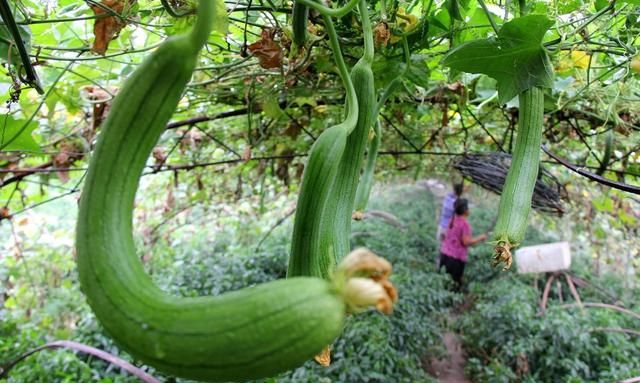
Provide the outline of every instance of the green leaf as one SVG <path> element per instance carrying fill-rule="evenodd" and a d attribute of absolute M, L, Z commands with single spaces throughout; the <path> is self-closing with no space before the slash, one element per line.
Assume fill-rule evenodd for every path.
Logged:
<path fill-rule="evenodd" d="M 279 118 L 284 116 L 284 112 L 279 106 L 277 97 L 269 97 L 262 103 L 262 109 L 265 115 L 271 118 Z"/>
<path fill-rule="evenodd" d="M 21 59 L 15 44 L 15 41 L 5 24 L 0 24 L 0 60 L 7 62 L 11 62 L 12 65 L 21 65 Z M 31 33 L 28 26 L 18 25 L 19 34 L 27 51 L 30 51 Z M 11 56 L 9 51 L 11 48 Z"/>
<path fill-rule="evenodd" d="M 191 28 L 195 21 L 195 17 L 193 16 L 191 17 L 184 17 L 173 20 L 173 21 L 170 27 L 165 28 L 166 33 L 169 35 L 175 35 L 185 33 Z"/>
<path fill-rule="evenodd" d="M 608 0 L 595 0 L 594 6 L 595 6 L 596 11 L 599 11 L 607 6 L 608 6 L 609 2 Z"/>
<path fill-rule="evenodd" d="M 316 97 L 312 96 L 297 96 L 299 97 L 295 97 L 295 103 L 299 106 L 301 107 L 305 105 L 309 105 L 313 107 L 317 106 L 317 101 Z"/>
<path fill-rule="evenodd" d="M 217 0 L 216 5 L 215 19 L 213 21 L 214 31 L 222 35 L 226 35 L 228 30 L 229 21 L 228 20 L 228 15 L 225 3 Z"/>
<path fill-rule="evenodd" d="M 551 87 L 553 83 L 553 67 L 546 51 L 542 45 L 543 37 L 553 23 L 546 16 L 538 15 L 530 15 L 515 19 L 503 25 L 496 38 L 475 40 L 461 45 L 449 52 L 443 60 L 443 64 L 453 69 L 471 73 L 481 73 L 496 78 L 500 104 L 506 103 L 520 93 L 534 86 L 543 87 Z"/>
<path fill-rule="evenodd" d="M 627 3 L 633 5 L 640 6 L 640 0 L 620 0 L 620 2 L 625 3 Z"/>
<path fill-rule="evenodd" d="M 430 78 L 429 74 L 428 69 L 425 64 L 419 65 L 421 64 L 415 64 L 410 66 L 408 70 L 404 77 L 416 85 L 424 88 L 428 88 L 430 84 L 429 82 Z"/>
<path fill-rule="evenodd" d="M 469 0 L 445 0 L 445 6 L 449 14 L 452 18 L 460 21 L 464 21 L 464 17 L 468 8 Z"/>
<path fill-rule="evenodd" d="M 447 12 L 438 10 L 434 15 L 429 17 L 429 25 L 436 28 L 431 28 L 430 34 L 434 35 L 439 32 L 444 32 L 449 30 L 451 23 L 451 17 Z"/>
<path fill-rule="evenodd" d="M 16 120 L 7 114 L 0 119 L 0 151 L 32 151 L 39 152 L 40 148 L 31 135 L 32 131 L 39 125 L 33 121 L 27 123 L 27 120 Z"/>
<path fill-rule="evenodd" d="M 606 232 L 603 228 L 599 227 L 597 227 L 594 232 L 594 233 L 596 237 L 597 238 L 601 240 L 606 238 L 607 236 Z"/>
<path fill-rule="evenodd" d="M 558 12 L 561 14 L 568 14 L 580 9 L 581 6 L 583 6 L 583 1 L 581 0 L 565 0 L 561 2 L 558 2 Z"/>
<path fill-rule="evenodd" d="M 11 309 L 16 307 L 16 299 L 11 296 L 9 296 L 6 300 L 4 304 L 4 307 L 7 309 Z"/>
<path fill-rule="evenodd" d="M 629 227 L 633 227 L 635 225 L 636 221 L 635 217 L 632 215 L 627 214 L 624 210 L 620 209 L 618 212 L 619 219 L 627 226 Z"/>
<path fill-rule="evenodd" d="M 613 212 L 614 208 L 614 201 L 610 198 L 608 197 L 603 195 L 603 196 L 593 199 L 592 202 L 593 206 L 599 211 L 604 212 Z"/>

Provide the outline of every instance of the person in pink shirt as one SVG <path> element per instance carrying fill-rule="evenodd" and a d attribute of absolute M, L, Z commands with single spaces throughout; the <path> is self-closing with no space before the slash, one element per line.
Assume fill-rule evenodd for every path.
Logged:
<path fill-rule="evenodd" d="M 486 240 L 488 235 L 482 234 L 476 237 L 472 237 L 472 230 L 467 218 L 469 215 L 468 201 L 463 198 L 458 198 L 454 205 L 454 215 L 449 224 L 440 248 L 440 268 L 445 267 L 446 272 L 451 275 L 456 284 L 456 290 L 459 290 L 462 284 L 462 278 L 468 258 L 468 247 L 475 245 Z"/>

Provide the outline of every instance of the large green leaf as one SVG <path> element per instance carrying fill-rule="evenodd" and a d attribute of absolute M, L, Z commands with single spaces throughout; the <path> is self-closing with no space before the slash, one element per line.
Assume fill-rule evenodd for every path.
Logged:
<path fill-rule="evenodd" d="M 12 117 L 8 115 L 0 116 L 0 151 L 32 151 L 36 152 L 40 151 L 40 147 L 36 142 L 31 135 L 32 131 L 39 125 L 37 123 L 32 121 L 27 124 L 27 120 L 16 120 Z"/>
<path fill-rule="evenodd" d="M 551 87 L 553 79 L 553 67 L 546 51 L 542 45 L 543 37 L 553 23 L 547 17 L 540 15 L 531 15 L 515 19 L 505 24 L 499 32 L 497 38 L 475 40 L 461 45 L 449 52 L 442 61 L 444 65 L 454 69 L 470 73 L 480 73 L 485 74 L 496 79 L 500 103 L 505 103 L 523 91 L 535 86 L 542 87 Z"/>

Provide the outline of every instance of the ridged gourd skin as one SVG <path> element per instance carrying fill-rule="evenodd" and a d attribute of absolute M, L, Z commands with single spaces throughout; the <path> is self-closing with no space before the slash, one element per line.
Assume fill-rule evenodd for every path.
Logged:
<path fill-rule="evenodd" d="M 327 208 L 322 212 L 323 217 L 321 230 L 323 236 L 331 239 L 331 243 L 327 246 L 328 256 L 337 262 L 350 251 L 350 239 L 352 215 L 354 209 L 357 190 L 360 179 L 360 173 L 363 166 L 365 149 L 368 141 L 369 132 L 375 118 L 374 113 L 376 106 L 374 79 L 370 64 L 362 59 L 352 68 L 351 78 L 354 85 L 358 102 L 358 123 L 347 139 L 346 147 L 341 160 L 333 190 L 334 197 Z"/>
<path fill-rule="evenodd" d="M 346 89 L 346 97 L 348 106 L 347 115 L 342 122 L 325 130 L 318 138 L 311 149 L 309 159 L 305 167 L 303 178 L 297 203 L 287 277 L 308 276 L 315 276 L 329 279 L 336 265 L 336 261 L 332 249 L 333 243 L 332 234 L 322 230 L 325 225 L 330 225 L 335 222 L 336 216 L 323 214 L 334 203 L 333 199 L 342 198 L 334 192 L 336 182 L 343 182 L 338 174 L 349 135 L 357 126 L 359 108 L 355 90 L 342 56 L 333 22 L 329 16 L 323 15 L 332 50 L 339 70 L 340 76 Z"/>
<path fill-rule="evenodd" d="M 533 87 L 519 94 L 519 113 L 518 130 L 511 164 L 501 196 L 497 221 L 494 230 L 494 238 L 495 242 L 506 244 L 510 248 L 519 244 L 524 238 L 531 206 L 533 193 L 538 175 L 544 111 L 544 91 L 538 87 Z"/>
<path fill-rule="evenodd" d="M 306 166 L 296 212 L 288 276 L 318 276 L 326 279 L 330 278 L 334 268 L 338 261 L 350 251 L 351 218 L 354 206 L 369 130 L 373 122 L 376 106 L 374 80 L 371 65 L 373 58 L 373 41 L 371 33 L 365 39 L 365 54 L 352 69 L 347 78 L 342 77 L 347 89 L 348 113 L 345 122 L 322 133 L 312 148 L 309 160 Z M 359 5 L 363 19 L 363 28 L 371 32 L 371 28 L 365 1 L 360 1 Z M 333 47 L 337 61 L 343 61 L 338 46 Z M 325 23 L 329 33 L 335 34 L 331 21 Z M 353 124 L 347 123 L 351 116 L 355 119 Z"/>
<path fill-rule="evenodd" d="M 347 142 L 347 133 L 341 126 L 335 126 L 328 129 L 320 135 L 312 147 L 310 156 L 306 165 L 297 205 L 292 240 L 291 255 L 289 260 L 287 277 L 305 276 L 314 276 L 329 279 L 335 266 L 335 258 L 327 256 L 331 242 L 330 238 L 322 235 L 320 219 L 332 219 L 321 214 L 329 206 L 331 198 L 336 198 L 332 193 L 333 188 L 342 156 Z"/>
<path fill-rule="evenodd" d="M 137 358 L 161 371 L 182 377 L 207 381 L 239 381 L 271 376 L 300 365 L 333 341 L 341 333 L 346 308 L 342 298 L 334 292 L 331 283 L 318 278 L 294 278 L 272 282 L 214 297 L 181 298 L 169 295 L 160 290 L 145 272 L 137 255 L 132 234 L 132 211 L 140 177 L 149 156 L 177 105 L 194 69 L 201 44 L 194 44 L 191 35 L 169 38 L 129 77 L 115 99 L 111 110 L 103 126 L 90 163 L 80 202 L 76 236 L 77 258 L 81 287 L 97 318 L 117 344 Z"/>

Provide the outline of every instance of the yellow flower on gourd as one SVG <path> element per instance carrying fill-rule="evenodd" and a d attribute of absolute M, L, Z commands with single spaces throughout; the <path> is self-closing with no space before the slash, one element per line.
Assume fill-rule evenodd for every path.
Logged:
<path fill-rule="evenodd" d="M 559 73 L 568 73 L 572 70 L 576 68 L 583 69 L 588 69 L 591 58 L 591 54 L 587 52 L 579 50 L 574 50 L 567 54 L 563 55 L 556 65 L 555 70 Z"/>
<path fill-rule="evenodd" d="M 415 15 L 411 14 L 407 14 L 405 9 L 401 6 L 396 14 L 396 27 L 402 30 L 403 33 L 407 33 L 414 29 L 417 25 L 419 20 Z M 390 42 L 395 43 L 400 41 L 401 37 L 394 34 L 391 35 Z"/>

